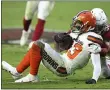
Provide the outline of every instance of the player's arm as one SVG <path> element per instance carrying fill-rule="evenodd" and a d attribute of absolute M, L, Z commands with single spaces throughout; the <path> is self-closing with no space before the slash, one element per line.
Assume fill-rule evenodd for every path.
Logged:
<path fill-rule="evenodd" d="M 102 46 L 101 45 L 101 50 L 100 54 L 101 56 L 105 56 L 109 51 L 110 53 L 110 42 L 104 42 Z"/>
<path fill-rule="evenodd" d="M 92 42 L 89 44 L 89 49 L 88 50 L 91 54 L 91 58 L 93 66 L 93 74 L 92 78 L 86 81 L 86 84 L 95 84 L 97 81 L 101 73 L 101 66 L 100 57 L 100 53 L 101 49 L 102 39 L 94 37 L 95 36 L 90 36 L 89 35 L 88 40 Z"/>
<path fill-rule="evenodd" d="M 101 55 L 103 56 L 107 54 L 109 51 L 110 53 L 110 25 L 108 28 L 109 30 L 105 32 L 102 36 L 104 38 L 104 42 L 102 46 Z"/>
<path fill-rule="evenodd" d="M 97 81 L 101 73 L 101 65 L 100 58 L 100 54 L 98 52 L 97 54 L 91 53 L 91 58 L 93 66 L 93 74 L 92 78 L 86 81 L 86 84 L 95 84 Z"/>
<path fill-rule="evenodd" d="M 88 39 L 88 41 L 90 41 L 91 43 L 89 43 L 89 47 L 88 50 L 89 52 L 92 52 L 92 53 L 100 53 L 102 49 L 101 49 L 101 46 L 103 45 L 103 41 L 101 36 L 98 35 L 98 36 L 92 36 L 92 35 L 88 35 L 87 39 Z M 100 36 L 98 37 L 98 36 Z"/>
<path fill-rule="evenodd" d="M 104 42 L 102 46 L 101 55 L 101 56 L 105 56 L 109 51 L 110 53 L 110 25 L 106 25 L 108 26 L 104 29 L 106 29 L 102 36 L 104 40 Z"/>

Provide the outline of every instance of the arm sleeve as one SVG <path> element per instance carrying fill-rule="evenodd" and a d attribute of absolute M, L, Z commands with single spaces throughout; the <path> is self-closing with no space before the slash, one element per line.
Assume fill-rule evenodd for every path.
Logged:
<path fill-rule="evenodd" d="M 100 55 L 104 57 L 105 55 L 106 57 L 106 55 L 110 50 L 109 45 L 108 45 L 104 42 L 101 47 L 101 50 Z"/>
<path fill-rule="evenodd" d="M 92 79 L 95 79 L 97 81 L 101 73 L 101 65 L 100 58 L 100 54 L 93 54 L 92 52 L 91 56 L 93 67 L 93 74 Z"/>
<path fill-rule="evenodd" d="M 108 29 L 109 29 L 109 30 L 105 32 L 102 36 L 103 37 L 105 41 L 110 41 L 110 25 Z"/>

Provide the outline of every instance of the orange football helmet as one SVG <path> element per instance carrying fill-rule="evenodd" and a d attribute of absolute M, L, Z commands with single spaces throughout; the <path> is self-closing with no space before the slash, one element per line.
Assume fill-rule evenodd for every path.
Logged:
<path fill-rule="evenodd" d="M 76 31 L 74 30 L 81 32 L 82 33 L 87 32 L 93 30 L 94 30 L 94 29 L 96 25 L 96 20 L 94 16 L 93 16 L 91 12 L 86 10 L 87 11 L 83 11 L 77 14 L 73 19 L 72 25 L 71 26 L 71 30 Z"/>

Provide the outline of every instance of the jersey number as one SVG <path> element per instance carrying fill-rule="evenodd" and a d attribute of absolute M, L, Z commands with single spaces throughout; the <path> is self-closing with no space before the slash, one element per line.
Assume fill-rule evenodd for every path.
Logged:
<path fill-rule="evenodd" d="M 82 50 L 83 47 L 82 46 L 80 43 L 76 43 L 73 47 L 73 49 L 68 50 L 67 55 L 70 59 L 74 59 Z"/>

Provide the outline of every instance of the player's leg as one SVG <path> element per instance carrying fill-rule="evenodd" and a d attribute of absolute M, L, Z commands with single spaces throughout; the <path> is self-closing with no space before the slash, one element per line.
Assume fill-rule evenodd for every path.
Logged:
<path fill-rule="evenodd" d="M 101 60 L 102 70 L 102 74 L 106 79 L 110 79 L 110 58 L 106 56 L 106 59 L 105 57 L 100 59 L 103 59 Z"/>
<path fill-rule="evenodd" d="M 107 79 L 110 79 L 110 58 L 106 56 L 106 59 L 105 57 L 101 58 L 102 71 L 102 75 Z"/>
<path fill-rule="evenodd" d="M 106 56 L 106 63 L 108 70 L 108 77 L 107 75 L 106 79 L 110 79 L 110 56 Z"/>
<path fill-rule="evenodd" d="M 29 49 L 31 47 L 33 42 L 39 39 L 43 33 L 46 20 L 46 19 L 49 15 L 54 6 L 54 3 L 56 2 L 52 1 L 40 1 L 38 6 L 38 10 L 37 19 L 38 19 L 37 23 L 35 27 L 35 30 L 32 37 L 32 41 L 29 46 Z"/>
<path fill-rule="evenodd" d="M 11 66 L 11 65 L 4 61 L 2 61 L 2 65 L 3 69 L 4 69 L 9 72 L 14 76 L 18 77 L 23 71 L 24 73 L 24 70 L 28 68 L 30 65 L 30 71 L 28 75 L 22 78 L 15 81 L 16 82 L 20 83 L 23 82 L 31 82 L 29 81 L 34 82 L 38 82 L 38 76 L 37 75 L 39 67 L 40 62 L 42 58 L 41 55 L 41 49 L 37 44 L 33 44 L 29 51 L 28 51 L 22 60 L 17 66 L 16 68 Z"/>
<path fill-rule="evenodd" d="M 29 35 L 31 32 L 30 25 L 34 14 L 37 10 L 38 5 L 39 1 L 27 1 L 25 12 L 25 15 L 23 19 L 23 29 L 21 38 L 20 43 L 21 46 L 25 45 L 28 39 Z"/>
<path fill-rule="evenodd" d="M 41 41 L 39 41 L 37 42 L 40 47 L 44 47 L 42 49 L 42 61 L 44 66 L 50 70 L 50 71 L 59 76 L 67 76 L 68 74 L 65 64 L 65 62 L 60 53 L 56 52 L 50 45 Z"/>
<path fill-rule="evenodd" d="M 41 48 L 42 61 L 44 66 L 57 75 L 62 76 L 66 76 L 70 74 L 69 72 L 68 74 L 65 64 L 65 62 L 64 58 L 62 58 L 61 54 L 57 52 L 53 49 L 52 48 L 50 45 L 42 41 L 39 40 L 33 43 L 37 45 Z"/>
<path fill-rule="evenodd" d="M 38 76 L 37 76 L 40 63 L 42 58 L 41 55 L 41 49 L 37 44 L 33 44 L 32 46 L 24 58 L 18 66 L 16 67 L 18 72 L 22 73 L 29 65 L 30 67 L 30 71 L 28 75 L 22 78 L 15 81 L 15 82 L 19 83 L 24 82 L 38 82 Z"/>
<path fill-rule="evenodd" d="M 34 55 L 33 51 L 34 52 L 32 48 L 34 47 L 34 43 L 33 46 L 30 50 L 29 50 L 21 61 L 17 66 L 18 67 L 14 67 L 10 65 L 10 64 L 5 61 L 2 61 L 2 65 L 3 69 L 11 73 L 13 77 L 14 75 L 15 77 L 15 79 L 20 76 L 21 73 L 30 66 L 30 62 L 33 61 L 37 60 L 37 59 L 35 56 L 36 59 L 34 60 L 35 59 L 31 60 L 31 59 L 35 57 L 32 57 Z M 33 54 L 32 55 L 32 53 L 33 53 Z M 38 59 L 39 61 L 39 58 Z M 36 73 L 36 72 L 35 71 L 35 73 Z"/>

